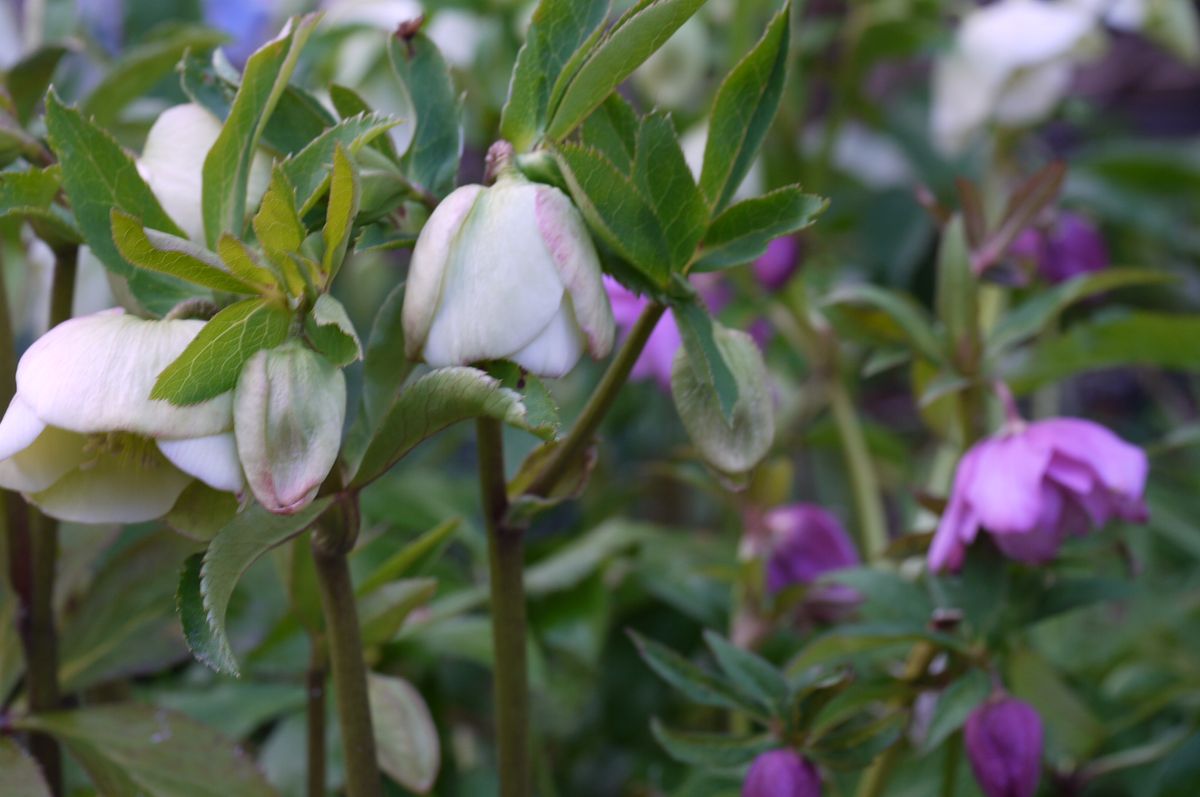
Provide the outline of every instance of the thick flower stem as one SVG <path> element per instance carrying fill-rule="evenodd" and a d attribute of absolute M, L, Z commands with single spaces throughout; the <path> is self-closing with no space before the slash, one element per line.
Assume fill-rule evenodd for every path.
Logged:
<path fill-rule="evenodd" d="M 495 709 L 501 797 L 527 797 L 530 793 L 530 714 L 526 651 L 526 611 L 523 578 L 524 559 L 523 530 L 509 526 L 505 521 L 508 503 L 504 470 L 501 428 L 496 419 L 482 418 L 477 421 L 478 450 L 482 506 L 488 534 L 490 573 L 491 615 L 493 637 Z"/>
<path fill-rule="evenodd" d="M 325 621 L 329 656 L 342 737 L 346 774 L 346 797 L 383 797 L 382 783 L 378 767 L 367 683 L 367 671 L 363 655 L 359 620 L 347 557 L 356 535 L 356 529 L 341 529 L 341 534 L 329 534 L 340 539 L 329 540 L 325 533 L 329 529 L 322 529 L 313 535 L 313 555 Z"/>
<path fill-rule="evenodd" d="M 578 457 L 587 447 L 628 377 L 659 320 L 667 308 L 664 304 L 652 303 L 642 312 L 626 340 L 610 364 L 570 432 L 559 445 L 551 458 L 530 484 L 527 493 L 534 495 L 548 495 Z"/>
<path fill-rule="evenodd" d="M 327 657 L 324 638 L 315 635 L 311 638 L 312 650 L 309 667 L 306 674 L 307 766 L 307 794 L 311 797 L 323 797 L 326 793 L 326 709 Z"/>

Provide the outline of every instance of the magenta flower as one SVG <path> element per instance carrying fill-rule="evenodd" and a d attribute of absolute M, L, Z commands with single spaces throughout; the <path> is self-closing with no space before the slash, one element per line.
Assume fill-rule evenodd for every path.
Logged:
<path fill-rule="evenodd" d="M 799 264 L 800 246 L 798 240 L 793 235 L 777 238 L 770 242 L 765 253 L 754 262 L 753 269 L 756 278 L 763 287 L 769 291 L 776 291 L 783 287 L 793 275 Z"/>
<path fill-rule="evenodd" d="M 992 699 L 972 712 L 966 723 L 964 733 L 965 745 L 975 778 L 986 797 L 1031 797 L 1036 793 L 1040 778 L 1044 736 L 1042 721 L 1036 710 L 1024 702 L 1007 696 Z"/>
<path fill-rule="evenodd" d="M 766 513 L 763 522 L 770 535 L 770 547 L 766 567 L 766 585 L 769 592 L 776 593 L 793 584 L 810 584 L 826 573 L 859 565 L 860 559 L 852 542 L 837 517 L 817 505 L 798 503 L 776 508 Z M 830 585 L 819 590 L 821 600 L 842 604 L 857 601 L 858 595 L 853 589 L 839 585 Z"/>
<path fill-rule="evenodd" d="M 820 777 L 812 763 L 793 751 L 781 749 L 764 753 L 758 756 L 751 765 L 742 786 L 742 797 L 821 797 Z"/>
<path fill-rule="evenodd" d="M 1088 219 L 1080 214 L 1064 212 L 1059 214 L 1053 226 L 1047 230 L 1029 228 L 1022 232 L 1010 248 L 1010 254 L 1019 259 L 1028 260 L 1035 264 L 1042 277 L 1050 283 L 1060 283 L 1080 275 L 1103 270 L 1109 266 L 1110 260 L 1106 244 L 1098 228 Z"/>
<path fill-rule="evenodd" d="M 967 548 L 982 527 L 1006 556 L 1028 563 L 1043 563 L 1053 559 L 1067 535 L 1080 535 L 1115 518 L 1144 523 L 1148 513 L 1142 498 L 1148 469 L 1146 454 L 1100 425 L 1081 419 L 1058 418 L 1029 423 L 1013 420 L 1005 431 L 972 447 L 958 465 L 952 492 L 928 553 L 928 565 L 933 572 L 960 568 Z"/>

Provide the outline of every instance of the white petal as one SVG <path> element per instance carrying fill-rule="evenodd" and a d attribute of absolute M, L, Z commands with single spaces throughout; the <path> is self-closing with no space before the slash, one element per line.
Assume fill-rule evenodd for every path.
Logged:
<path fill-rule="evenodd" d="M 1055 62 L 1019 71 L 1009 82 L 997 98 L 993 114 L 996 121 L 1007 126 L 1022 126 L 1042 120 L 1052 112 L 1066 93 L 1071 81 L 1073 66 L 1070 62 Z"/>
<path fill-rule="evenodd" d="M 585 341 L 569 300 L 565 296 L 559 310 L 544 329 L 529 345 L 508 357 L 529 372 L 546 377 L 559 377 L 568 373 L 577 362 L 584 348 Z"/>
<path fill-rule="evenodd" d="M 474 205 L 483 187 L 478 185 L 466 185 L 455 190 L 438 205 L 422 229 L 414 249 L 406 282 L 402 319 L 405 335 L 406 352 L 411 359 L 417 359 L 424 348 L 443 289 L 450 249 L 463 221 Z"/>
<path fill-rule="evenodd" d="M 978 9 L 965 18 L 959 31 L 957 45 L 971 59 L 987 62 L 1011 70 L 1042 63 L 1068 55 L 1097 25 L 1096 15 L 1089 8 L 1067 3 L 1051 3 L 1038 0 L 1003 0 L 997 3 Z"/>
<path fill-rule="evenodd" d="M 146 321 L 111 311 L 65 321 L 33 344 L 21 358 L 16 375 L 18 392 L 45 424 L 83 433 L 125 431 L 163 438 L 201 437 L 230 430 L 232 399 L 228 393 L 200 404 L 183 407 L 148 398 L 159 373 L 183 351 L 205 323 L 194 320 Z"/>
<path fill-rule="evenodd" d="M 959 53 L 953 53 L 937 63 L 934 70 L 931 108 L 933 137 L 938 148 L 945 154 L 954 155 L 964 150 L 971 136 L 988 121 L 996 97 L 1007 73 L 989 69 Z"/>
<path fill-rule="evenodd" d="M 244 489 L 244 483 L 241 467 L 237 454 L 235 439 L 231 432 L 203 437 L 174 440 L 158 440 L 158 447 L 167 459 L 185 473 L 195 477 L 209 486 L 226 492 L 239 493 Z"/>
<path fill-rule="evenodd" d="M 149 466 L 132 458 L 116 456 L 103 456 L 87 466 L 73 470 L 45 490 L 29 495 L 30 500 L 50 516 L 70 522 L 91 523 L 132 523 L 152 520 L 167 514 L 192 478 L 160 458 Z"/>
<path fill-rule="evenodd" d="M 0 423 L 0 460 L 7 459 L 30 445 L 46 427 L 43 423 L 19 394 L 14 397 Z"/>
<path fill-rule="evenodd" d="M 88 458 L 84 451 L 86 440 L 84 436 L 53 427 L 46 427 L 30 445 L 0 463 L 0 486 L 23 492 L 34 492 L 46 489 L 67 473 L 77 467 Z"/>
<path fill-rule="evenodd" d="M 529 344 L 557 313 L 564 290 L 557 268 L 547 250 L 537 226 L 535 214 L 536 186 L 521 178 L 502 176 L 495 185 L 482 192 L 462 223 L 457 237 L 452 241 L 441 294 L 424 350 L 426 361 L 435 366 L 461 365 L 505 357 Z"/>

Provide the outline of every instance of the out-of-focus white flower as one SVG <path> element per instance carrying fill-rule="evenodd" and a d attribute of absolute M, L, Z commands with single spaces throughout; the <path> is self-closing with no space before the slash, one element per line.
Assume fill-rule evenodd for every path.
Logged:
<path fill-rule="evenodd" d="M 298 341 L 292 340 L 276 348 L 257 352 L 242 369 L 234 394 L 234 421 L 238 454 L 254 497 L 269 511 L 281 514 L 297 513 L 310 503 L 335 463 L 340 446 L 346 401 L 345 379 L 340 369 Z"/>
<path fill-rule="evenodd" d="M 202 210 L 202 175 L 204 160 L 220 133 L 222 125 L 218 119 L 198 104 L 190 103 L 170 107 L 158 117 L 149 131 L 138 166 L 139 171 L 167 213 L 193 241 L 203 241 L 205 237 Z M 247 189 L 248 207 L 255 205 L 270 183 L 271 159 L 260 150 L 253 159 Z"/>
<path fill-rule="evenodd" d="M 517 173 L 505 171 L 491 188 L 472 184 L 455 190 L 438 206 L 422 230 L 412 256 L 403 311 L 407 354 L 436 366 L 465 365 L 494 359 L 507 359 L 538 375 L 556 377 L 571 371 L 585 348 L 598 359 L 611 350 L 615 330 L 612 311 L 603 287 L 599 260 L 580 214 L 565 194 L 551 186 L 530 182 Z"/>
<path fill-rule="evenodd" d="M 855 178 L 869 188 L 882 189 L 912 185 L 913 177 L 912 165 L 902 148 L 890 137 L 883 135 L 856 121 L 851 121 L 839 126 L 833 147 L 832 158 L 835 166 L 841 171 Z M 806 152 L 818 154 L 824 142 L 825 128 L 824 124 L 815 124 L 804 130 L 803 143 Z"/>
<path fill-rule="evenodd" d="M 488 34 L 489 21 L 478 14 L 458 9 L 447 9 L 436 12 L 424 31 L 438 48 L 446 60 L 450 65 L 460 69 L 467 69 L 474 63 L 477 51 Z"/>
<path fill-rule="evenodd" d="M 51 517 L 83 523 L 141 522 L 165 515 L 194 478 L 222 491 L 241 493 L 244 484 L 234 445 L 230 393 L 196 405 L 178 406 L 148 398 L 159 372 L 178 357 L 205 324 L 195 320 L 146 321 L 112 310 L 63 322 L 33 344 L 21 358 L 16 374 L 17 392 L 0 423 L 0 486 L 19 491 Z"/>
<path fill-rule="evenodd" d="M 712 49 L 705 20 L 699 14 L 691 18 L 674 33 L 663 46 L 652 54 L 633 74 L 634 83 L 655 105 L 667 108 L 686 108 L 695 105 L 701 98 Z"/>
<path fill-rule="evenodd" d="M 1087 5 L 1069 0 L 1046 2 L 1039 0 L 1003 0 L 997 3 L 971 11 L 959 26 L 953 50 L 939 61 L 934 70 L 932 125 L 935 144 L 950 155 L 963 150 L 973 134 L 991 121 L 1007 128 L 1035 123 L 1050 114 L 1067 91 L 1075 65 L 1094 53 L 1096 48 L 1088 45 L 1101 40 L 1102 31 L 1096 12 Z"/>

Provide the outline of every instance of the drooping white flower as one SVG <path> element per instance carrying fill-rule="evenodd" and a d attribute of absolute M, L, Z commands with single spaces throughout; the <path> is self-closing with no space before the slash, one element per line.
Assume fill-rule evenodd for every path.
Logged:
<path fill-rule="evenodd" d="M 1101 23 L 1094 9 L 1072 0 L 1005 0 L 970 11 L 959 28 L 952 51 L 938 62 L 934 72 L 932 114 L 933 136 L 938 147 L 950 155 L 963 150 L 973 134 L 991 122 L 1007 127 L 1016 127 L 1040 121 L 1052 112 L 1066 92 L 1075 66 L 1095 49 L 1088 46 L 1102 35 Z"/>
<path fill-rule="evenodd" d="M 534 183 L 515 173 L 504 172 L 493 186 L 467 185 L 455 190 L 437 207 L 420 234 L 412 256 L 403 311 L 407 354 L 436 366 L 464 365 L 490 360 L 509 359 L 536 375 L 558 377 L 572 370 L 585 348 L 597 359 L 610 352 L 614 335 L 613 314 L 603 287 L 599 260 L 580 214 L 565 194 L 551 186 Z"/>
<path fill-rule="evenodd" d="M 165 515 L 194 478 L 218 490 L 240 493 L 244 487 L 232 432 L 231 397 L 228 393 L 197 405 L 179 406 L 148 398 L 158 374 L 180 354 L 205 324 L 195 320 L 148 321 L 125 315 L 119 308 L 63 322 L 34 343 L 22 356 L 16 374 L 17 392 L 0 423 L 0 486 L 19 491 L 49 515 L 64 520 L 89 523 L 140 522 Z"/>

